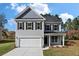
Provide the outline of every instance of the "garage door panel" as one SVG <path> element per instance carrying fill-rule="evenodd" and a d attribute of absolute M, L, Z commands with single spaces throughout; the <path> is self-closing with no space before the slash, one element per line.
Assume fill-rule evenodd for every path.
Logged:
<path fill-rule="evenodd" d="M 20 47 L 41 47 L 41 39 L 20 39 Z"/>

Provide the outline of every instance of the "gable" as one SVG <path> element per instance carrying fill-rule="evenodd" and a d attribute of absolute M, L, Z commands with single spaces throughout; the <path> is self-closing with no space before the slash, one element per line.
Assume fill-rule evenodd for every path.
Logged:
<path fill-rule="evenodd" d="M 32 8 L 28 7 L 26 7 L 22 12 L 18 14 L 18 16 L 14 19 L 44 19 L 42 16 L 35 12 Z"/>

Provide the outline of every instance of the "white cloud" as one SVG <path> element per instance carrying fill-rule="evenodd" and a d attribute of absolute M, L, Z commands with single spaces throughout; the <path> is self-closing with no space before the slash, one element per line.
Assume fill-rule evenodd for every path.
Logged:
<path fill-rule="evenodd" d="M 17 12 L 20 12 L 26 8 L 26 5 L 22 5 L 20 6 L 19 6 L 16 8 Z"/>
<path fill-rule="evenodd" d="M 67 13 L 63 13 L 59 15 L 60 19 L 61 17 L 64 23 L 66 22 L 69 17 L 71 20 L 74 19 L 73 15 Z"/>
<path fill-rule="evenodd" d="M 30 4 L 31 7 L 40 14 L 44 14 L 49 13 L 51 12 L 48 6 L 48 4 L 39 4 L 35 3 L 37 4 L 33 3 L 35 4 Z"/>
<path fill-rule="evenodd" d="M 11 4 L 11 9 L 17 11 L 18 13 L 22 11 L 26 6 L 27 5 L 23 4 L 20 5 L 16 3 L 11 3 L 10 6 Z"/>
<path fill-rule="evenodd" d="M 10 29 L 8 30 L 14 31 L 16 27 L 16 21 L 15 23 L 14 19 L 10 19 L 9 21 L 8 19 L 8 22 L 5 26 L 5 28 Z"/>
<path fill-rule="evenodd" d="M 15 9 L 18 5 L 19 4 L 13 3 L 11 3 L 11 9 Z"/>
<path fill-rule="evenodd" d="M 9 21 L 8 19 L 8 24 L 11 26 L 15 25 L 17 23 L 13 20 L 15 19 L 10 19 Z"/>
<path fill-rule="evenodd" d="M 40 3 L 36 4 L 38 3 L 34 3 L 32 4 L 27 4 L 30 6 L 37 12 L 40 14 L 46 14 L 47 12 L 47 14 L 51 12 L 48 6 L 48 4 L 44 4 Z M 20 4 L 20 5 L 16 3 L 11 3 L 10 6 L 12 7 L 9 7 L 13 10 L 17 11 L 18 13 L 22 11 L 22 10 L 26 8 L 27 5 L 25 4 Z"/>

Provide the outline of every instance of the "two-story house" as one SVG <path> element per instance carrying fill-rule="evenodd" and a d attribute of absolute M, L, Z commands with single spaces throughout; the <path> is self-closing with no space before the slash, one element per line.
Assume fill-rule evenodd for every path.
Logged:
<path fill-rule="evenodd" d="M 63 33 L 61 27 L 62 21 L 61 20 L 56 18 L 57 17 L 52 16 L 52 17 L 48 15 L 47 16 L 41 15 L 39 14 L 30 7 L 26 7 L 22 12 L 17 15 L 15 19 L 17 27 L 16 28 L 16 36 L 15 34 L 16 38 L 15 36 L 16 40 L 15 38 L 16 42 L 16 47 L 40 47 L 49 46 L 53 45 L 51 46 L 55 45 L 59 45 L 64 46 L 64 35 L 65 37 L 64 31 Z"/>

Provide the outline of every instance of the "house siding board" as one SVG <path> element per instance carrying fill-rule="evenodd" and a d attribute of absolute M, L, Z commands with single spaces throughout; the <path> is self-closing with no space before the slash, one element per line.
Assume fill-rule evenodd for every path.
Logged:
<path fill-rule="evenodd" d="M 17 29 L 16 36 L 19 37 L 44 37 L 44 32 L 40 30 L 20 30 L 22 31 L 18 30 Z"/>
<path fill-rule="evenodd" d="M 41 17 L 35 13 L 31 10 L 29 13 L 22 17 L 24 19 L 25 18 L 30 19 L 28 18 L 33 19 L 31 18 L 41 19 L 43 17 Z"/>
<path fill-rule="evenodd" d="M 39 14 L 34 11 L 31 7 L 28 8 L 27 6 L 26 9 L 21 12 L 20 15 L 19 15 L 15 18 L 16 20 L 21 19 L 42 19 L 43 21 L 44 17 L 43 17 Z"/>

